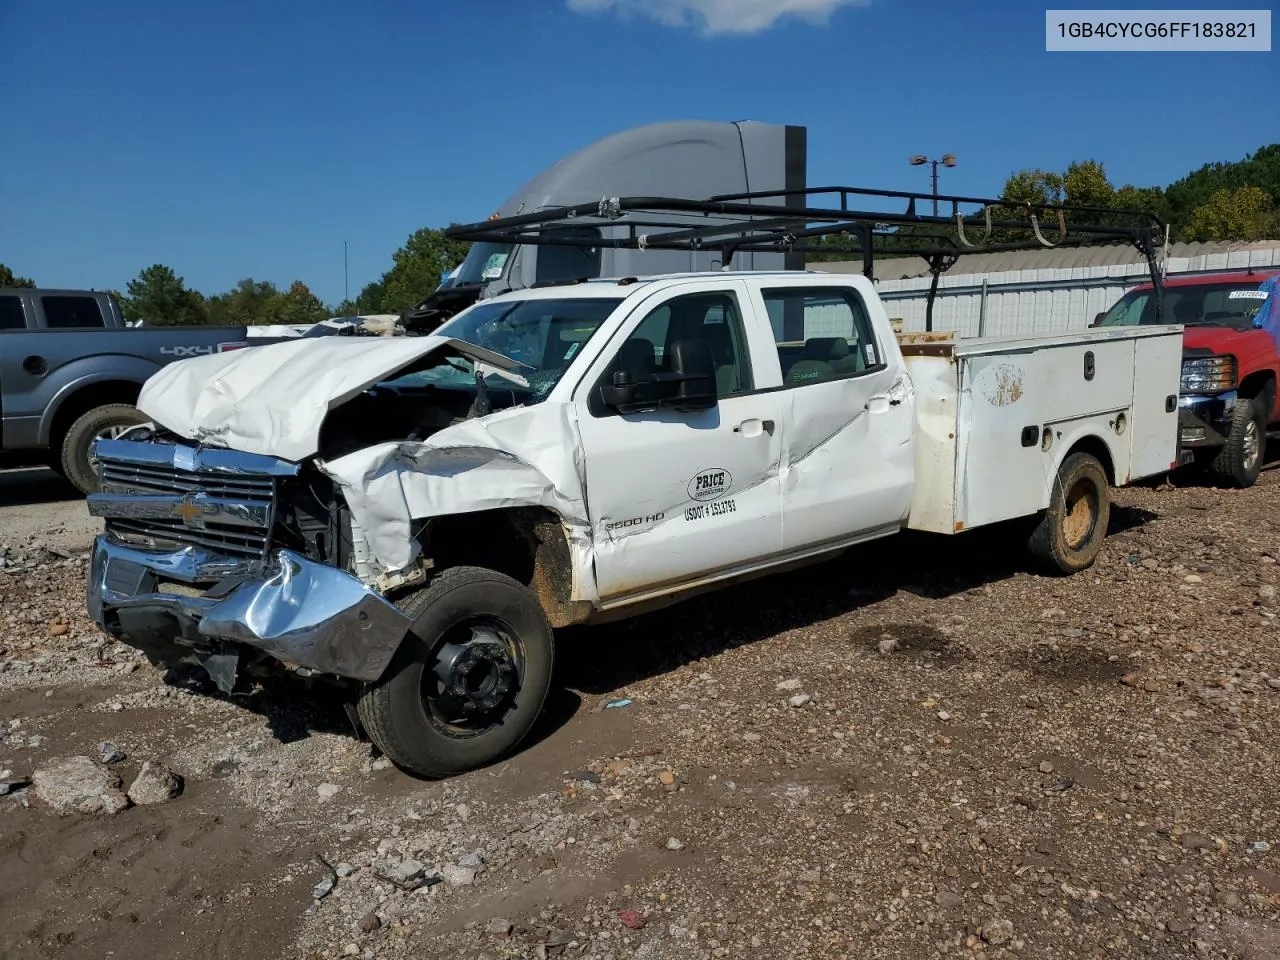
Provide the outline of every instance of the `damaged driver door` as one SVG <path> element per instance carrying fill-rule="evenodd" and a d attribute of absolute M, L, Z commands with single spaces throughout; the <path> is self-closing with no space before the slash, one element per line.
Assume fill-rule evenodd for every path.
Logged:
<path fill-rule="evenodd" d="M 777 470 L 780 456 L 779 401 L 776 391 L 757 392 L 743 312 L 748 293 L 741 281 L 695 281 L 642 300 L 578 387 L 578 416 L 586 467 L 586 493 L 593 538 L 596 587 L 601 601 L 622 601 L 724 575 L 775 556 L 781 550 L 782 522 Z M 680 377 L 672 353 L 682 351 L 681 342 L 709 352 L 715 387 L 704 409 L 685 409 L 663 404 L 640 410 L 609 404 L 609 387 L 617 382 L 662 385 L 663 378 Z"/>

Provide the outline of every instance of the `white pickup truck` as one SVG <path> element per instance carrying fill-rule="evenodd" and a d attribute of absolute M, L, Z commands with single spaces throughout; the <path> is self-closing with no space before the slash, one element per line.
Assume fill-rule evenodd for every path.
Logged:
<path fill-rule="evenodd" d="M 155 423 L 136 439 L 98 442 L 101 491 L 89 498 L 90 511 L 107 520 L 92 557 L 88 607 L 102 629 L 165 664 L 200 663 L 227 692 L 244 672 L 282 668 L 350 684 L 369 737 L 399 766 L 422 775 L 444 776 L 491 762 L 516 747 L 539 714 L 551 680 L 554 628 L 637 613 L 717 585 L 818 558 L 910 527 L 948 535 L 1016 517 L 1032 517 L 1031 552 L 1051 571 L 1074 572 L 1092 564 L 1109 525 L 1109 488 L 1169 470 L 1175 462 L 1181 327 L 1119 327 L 1063 336 L 960 340 L 941 335 L 896 335 L 871 282 L 861 277 L 794 272 L 706 273 L 584 282 L 518 291 L 479 301 L 428 337 L 306 339 L 171 364 L 148 381 L 137 404 Z"/>

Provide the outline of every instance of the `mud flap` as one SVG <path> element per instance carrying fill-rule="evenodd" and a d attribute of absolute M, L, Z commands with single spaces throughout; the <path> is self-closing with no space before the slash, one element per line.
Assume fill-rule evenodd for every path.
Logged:
<path fill-rule="evenodd" d="M 344 701 L 342 705 L 345 713 L 352 726 L 356 740 L 359 742 L 368 742 L 369 739 L 360 721 L 356 704 L 350 701 Z"/>

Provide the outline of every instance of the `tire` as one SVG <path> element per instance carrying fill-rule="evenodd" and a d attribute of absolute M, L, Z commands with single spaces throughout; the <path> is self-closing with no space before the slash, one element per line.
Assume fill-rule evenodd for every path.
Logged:
<path fill-rule="evenodd" d="M 485 568 L 463 566 L 445 570 L 429 584 L 399 601 L 399 607 L 415 621 L 381 680 L 364 687 L 357 704 L 359 718 L 371 740 L 400 768 L 426 778 L 443 778 L 488 765 L 511 752 L 531 730 L 541 711 L 551 684 L 554 655 L 553 633 L 538 602 L 524 586 L 506 575 Z M 477 691 L 474 699 L 449 697 L 441 673 Z M 515 671 L 504 668 L 499 650 L 505 648 Z M 462 724 L 454 722 L 464 715 L 466 703 L 472 704 L 472 716 Z M 465 665 L 472 649 L 478 651 L 470 669 Z M 487 694 L 497 705 L 488 708 L 481 700 Z M 504 696 L 498 694 L 505 681 L 513 687 Z M 451 658 L 455 666 L 451 673 L 446 665 Z"/>
<path fill-rule="evenodd" d="M 81 493 L 87 494 L 95 492 L 98 484 L 96 470 L 90 455 L 90 446 L 95 439 L 113 433 L 119 429 L 149 422 L 148 418 L 131 404 L 106 404 L 89 410 L 73 422 L 63 438 L 60 454 L 61 472 Z"/>
<path fill-rule="evenodd" d="M 1067 457 L 1059 469 L 1050 503 L 1028 541 L 1028 547 L 1033 556 L 1049 570 L 1064 574 L 1072 574 L 1085 569 L 1093 564 L 1105 538 L 1110 514 L 1109 483 L 1105 469 L 1095 456 L 1084 453 L 1076 453 Z"/>
<path fill-rule="evenodd" d="M 1251 487 L 1256 481 L 1261 471 L 1265 454 L 1266 440 L 1267 412 L 1256 397 L 1246 402 L 1237 401 L 1233 410 L 1231 428 L 1227 442 L 1208 465 L 1210 476 L 1220 484 L 1240 488 Z"/>

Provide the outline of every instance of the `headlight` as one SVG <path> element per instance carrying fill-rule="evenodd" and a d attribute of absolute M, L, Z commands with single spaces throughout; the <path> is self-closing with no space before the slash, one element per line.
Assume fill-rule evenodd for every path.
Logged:
<path fill-rule="evenodd" d="M 1231 389 L 1236 386 L 1237 368 L 1235 357 L 1230 355 L 1216 355 L 1203 357 L 1185 358 L 1182 363 L 1180 387 L 1180 392 L 1185 394 L 1218 392 Z"/>

